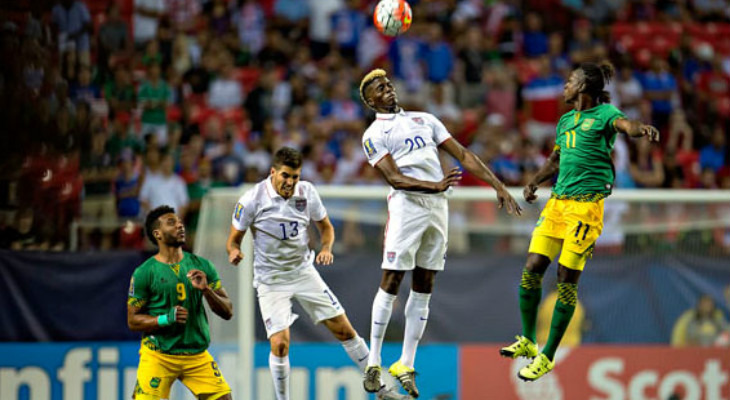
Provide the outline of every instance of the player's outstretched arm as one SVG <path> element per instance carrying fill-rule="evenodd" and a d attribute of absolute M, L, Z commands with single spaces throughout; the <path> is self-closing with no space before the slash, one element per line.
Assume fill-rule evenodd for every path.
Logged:
<path fill-rule="evenodd" d="M 234 265 L 238 265 L 243 258 L 243 254 L 240 249 L 241 247 L 241 243 L 245 233 L 245 231 L 240 231 L 233 226 L 231 226 L 229 236 L 227 240 L 226 247 L 227 252 L 229 257 L 229 262 Z"/>
<path fill-rule="evenodd" d="M 525 187 L 523 191 L 524 198 L 528 203 L 532 203 L 537 199 L 537 195 L 535 193 L 540 184 L 552 178 L 559 172 L 560 150 L 556 147 L 547 160 L 539 169 Z"/>
<path fill-rule="evenodd" d="M 506 205 L 508 214 L 521 215 L 522 210 L 516 201 L 506 189 L 505 185 L 499 179 L 474 153 L 464 147 L 454 139 L 448 139 L 440 145 L 445 151 L 458 160 L 465 169 L 483 181 L 488 183 L 496 190 L 498 199 L 499 209 Z"/>
<path fill-rule="evenodd" d="M 461 178 L 461 172 L 456 168 L 451 170 L 449 174 L 442 180 L 438 182 L 423 181 L 403 175 L 390 154 L 388 154 L 381 159 L 375 166 L 377 170 L 381 173 L 384 178 L 394 189 L 399 190 L 415 191 L 429 193 L 436 193 L 445 191 L 451 186 L 457 183 Z"/>
<path fill-rule="evenodd" d="M 623 118 L 614 120 L 614 126 L 619 132 L 623 132 L 632 137 L 640 137 L 645 136 L 649 141 L 658 142 L 660 138 L 660 134 L 657 128 L 653 126 L 645 124 L 635 120 L 630 120 Z"/>
<path fill-rule="evenodd" d="M 332 264 L 333 260 L 332 248 L 335 238 L 335 233 L 334 228 L 328 216 L 326 216 L 322 221 L 315 221 L 315 224 L 320 233 L 321 241 L 321 249 L 315 260 L 319 265 L 328 265 Z"/>

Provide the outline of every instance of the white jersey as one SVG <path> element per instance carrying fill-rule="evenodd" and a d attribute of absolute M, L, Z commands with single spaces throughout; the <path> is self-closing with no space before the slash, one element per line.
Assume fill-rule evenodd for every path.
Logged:
<path fill-rule="evenodd" d="M 313 266 L 314 252 L 309 249 L 308 228 L 311 220 L 322 221 L 327 214 L 319 195 L 311 183 L 304 181 L 298 182 L 294 190 L 294 195 L 288 199 L 281 197 L 274 188 L 269 177 L 245 193 L 237 202 L 232 217 L 232 226 L 241 232 L 251 228 L 254 238 L 254 285 L 282 283 L 297 277 L 305 270 Z"/>
<path fill-rule="evenodd" d="M 365 132 L 362 140 L 363 148 L 370 164 L 374 166 L 386 155 L 390 154 L 403 175 L 420 180 L 435 182 L 442 180 L 444 176 L 438 153 L 438 146 L 452 137 L 443 124 L 431 114 L 423 112 L 406 112 L 402 110 L 396 114 L 377 114 L 376 119 Z"/>

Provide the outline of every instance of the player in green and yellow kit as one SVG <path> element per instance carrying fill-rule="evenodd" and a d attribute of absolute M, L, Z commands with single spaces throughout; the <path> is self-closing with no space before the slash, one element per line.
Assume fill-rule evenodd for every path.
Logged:
<path fill-rule="evenodd" d="M 208 323 L 203 303 L 205 297 L 212 311 L 228 321 L 233 315 L 232 303 L 222 285 L 215 267 L 208 260 L 183 251 L 182 246 L 185 242 L 185 227 L 173 208 L 162 206 L 151 211 L 147 216 L 145 224 L 147 236 L 159 249 L 158 253 L 146 261 L 135 270 L 131 280 L 128 298 L 128 325 L 131 330 L 144 332 L 140 350 L 140 359 L 134 396 L 135 400 L 159 400 L 168 398 L 171 385 L 178 379 L 200 400 L 231 400 L 231 390 L 213 358 L 207 350 L 210 340 Z"/>
<path fill-rule="evenodd" d="M 523 331 L 515 343 L 500 350 L 502 356 L 514 358 L 520 357 L 533 358 L 532 363 L 520 370 L 518 375 L 521 379 L 531 381 L 537 379 L 554 368 L 553 358 L 561 339 L 569 324 L 576 306 L 578 281 L 587 259 L 591 257 L 593 247 L 603 228 L 603 200 L 611 194 L 615 177 L 611 154 L 617 133 L 622 132 L 632 137 L 646 136 L 649 141 L 659 141 L 659 132 L 655 127 L 626 119 L 622 112 L 609 103 L 609 94 L 603 89 L 615 72 L 610 64 L 582 63 L 570 76 L 564 88 L 564 99 L 575 108 L 561 117 L 556 128 L 557 137 L 553 153 L 524 189 L 525 200 L 531 203 L 537 198 L 535 193 L 539 185 L 558 174 L 551 197 L 540 216 L 533 232 L 526 264 L 523 271 L 519 291 Z M 558 299 L 554 309 L 549 336 L 542 353 L 538 354 L 535 331 L 538 308 L 542 293 L 541 284 L 545 270 L 560 253 L 558 276 Z"/>

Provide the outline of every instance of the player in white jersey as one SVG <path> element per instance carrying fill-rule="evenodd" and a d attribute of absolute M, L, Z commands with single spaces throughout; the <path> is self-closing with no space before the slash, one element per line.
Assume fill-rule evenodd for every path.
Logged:
<path fill-rule="evenodd" d="M 463 168 L 496 189 L 500 209 L 505 205 L 509 214 L 521 214 L 521 209 L 502 183 L 478 157 L 454 140 L 442 123 L 432 115 L 424 112 L 406 112 L 399 106 L 395 90 L 384 70 L 376 69 L 367 74 L 361 82 L 360 93 L 363 103 L 376 112 L 376 119 L 365 132 L 362 139 L 363 147 L 370 164 L 379 170 L 392 189 L 388 197 L 388 222 L 386 226 L 382 267 L 383 273 L 379 289 L 373 302 L 371 331 L 370 354 L 364 381 L 364 388 L 370 392 L 378 390 L 381 373 L 381 350 L 384 336 L 400 284 L 406 271 L 413 271 L 411 290 L 405 308 L 406 321 L 402 354 L 399 360 L 390 366 L 389 372 L 400 381 L 406 391 L 414 397 L 419 395 L 415 382 L 414 362 L 417 345 L 423 334 L 428 319 L 430 298 L 436 273 L 444 268 L 447 245 L 448 219 L 448 204 L 444 191 L 459 181 L 462 174 L 458 168 L 452 169 L 445 177 L 439 159 L 439 148 L 453 156 Z"/>
<path fill-rule="evenodd" d="M 348 355 L 364 371 L 369 353 L 368 346 L 353 328 L 337 298 L 320 276 L 312 264 L 330 265 L 333 261 L 332 247 L 335 237 L 334 230 L 317 191 L 311 183 L 299 180 L 302 166 L 302 156 L 299 151 L 284 147 L 275 154 L 270 176 L 245 193 L 238 201 L 233 212 L 231 231 L 227 243 L 227 250 L 230 262 L 236 266 L 243 258 L 240 248 L 241 241 L 247 229 L 252 229 L 254 240 L 254 282 L 262 315 L 271 347 L 269 364 L 273 379 L 277 400 L 289 400 L 289 377 L 290 367 L 288 355 L 290 337 L 289 326 L 299 317 L 292 313 L 292 299 L 296 299 L 315 323 L 323 323 L 342 344 Z M 317 257 L 309 247 L 308 229 L 310 221 L 314 222 L 321 235 L 321 248 Z M 376 392 L 379 399 L 403 400 L 411 398 L 397 392 L 381 383 Z"/>

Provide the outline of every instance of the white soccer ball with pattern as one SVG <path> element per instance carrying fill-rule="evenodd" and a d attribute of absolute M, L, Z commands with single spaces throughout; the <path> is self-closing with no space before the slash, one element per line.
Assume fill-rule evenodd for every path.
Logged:
<path fill-rule="evenodd" d="M 405 32 L 409 29 L 412 21 L 412 14 L 410 6 L 405 0 L 382 0 L 376 5 L 373 17 L 374 23 L 377 29 L 386 36 L 396 36 Z"/>

